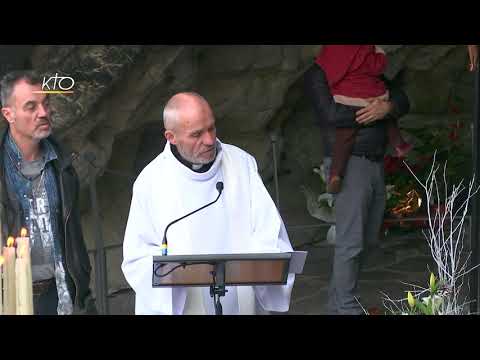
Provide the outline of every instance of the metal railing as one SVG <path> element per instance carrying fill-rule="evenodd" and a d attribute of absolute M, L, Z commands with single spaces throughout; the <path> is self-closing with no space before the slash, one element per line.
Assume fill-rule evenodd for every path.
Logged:
<path fill-rule="evenodd" d="M 120 247 L 124 244 L 117 244 L 105 246 L 102 234 L 102 227 L 98 202 L 96 184 L 96 170 L 100 168 L 95 165 L 95 155 L 89 152 L 84 155 L 84 158 L 89 165 L 89 178 L 88 182 L 91 206 L 94 218 L 93 223 L 95 228 L 94 232 L 95 238 L 95 248 L 87 251 L 94 256 L 95 270 L 95 297 L 98 313 L 104 315 L 109 315 L 108 292 L 108 277 L 106 261 L 106 251 L 110 249 L 115 249 Z M 136 177 L 132 175 L 108 169 L 104 169 L 104 173 L 110 173 L 133 181 Z"/>

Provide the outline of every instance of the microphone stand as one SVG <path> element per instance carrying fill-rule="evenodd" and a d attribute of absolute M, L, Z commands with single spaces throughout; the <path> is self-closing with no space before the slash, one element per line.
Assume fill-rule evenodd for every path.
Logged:
<path fill-rule="evenodd" d="M 166 235 L 168 230 L 170 226 L 184 219 L 185 218 L 190 216 L 210 206 L 216 202 L 217 202 L 221 195 L 223 190 L 223 182 L 218 182 L 216 185 L 217 190 L 219 193 L 216 199 L 210 203 L 209 203 L 198 209 L 172 222 L 167 226 L 164 232 L 164 236 L 162 242 L 162 256 L 167 256 L 168 254 L 168 244 Z"/>
<path fill-rule="evenodd" d="M 211 272 L 213 280 L 213 284 L 210 287 L 210 296 L 213 298 L 215 307 L 215 315 L 223 315 L 223 311 L 222 306 L 220 301 L 220 297 L 225 295 L 228 290 L 225 289 L 225 262 L 219 262 L 214 264 L 214 270 Z"/>
<path fill-rule="evenodd" d="M 176 266 L 165 274 L 158 274 L 157 271 L 162 268 L 165 264 L 161 264 L 156 270 L 154 267 L 154 275 L 159 277 L 159 278 L 167 276 L 174 271 L 180 267 L 184 268 L 195 265 L 204 264 L 213 266 L 214 270 L 209 273 L 212 275 L 212 280 L 213 284 L 210 287 L 210 295 L 213 299 L 215 308 L 215 315 L 223 315 L 223 311 L 222 306 L 220 301 L 220 297 L 225 295 L 228 291 L 225 287 L 225 261 L 219 261 L 217 262 L 211 261 L 207 262 L 184 262 Z"/>
<path fill-rule="evenodd" d="M 220 297 L 225 295 L 228 291 L 225 287 L 225 262 L 218 262 L 213 264 L 214 270 L 211 272 L 212 276 L 213 283 L 210 287 L 210 296 L 213 298 L 215 307 L 215 315 L 222 315 L 223 311 L 222 306 L 220 301 Z M 164 236 L 162 242 L 162 256 L 168 256 L 168 244 L 166 235 L 168 230 L 170 226 L 184 219 L 185 218 L 194 214 L 217 202 L 221 195 L 224 187 L 223 182 L 218 182 L 216 185 L 217 190 L 219 193 L 215 200 L 192 212 L 170 223 L 166 228 L 164 232 Z"/>

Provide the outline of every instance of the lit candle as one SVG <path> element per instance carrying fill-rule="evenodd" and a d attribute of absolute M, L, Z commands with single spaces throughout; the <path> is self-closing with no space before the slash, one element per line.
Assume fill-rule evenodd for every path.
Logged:
<path fill-rule="evenodd" d="M 4 260 L 3 256 L 0 256 L 0 315 L 3 315 L 3 266 Z"/>
<path fill-rule="evenodd" d="M 31 264 L 30 251 L 30 241 L 28 236 L 27 238 L 27 233 L 28 233 L 26 228 L 22 228 L 20 233 L 20 237 L 17 237 L 15 241 L 16 241 L 17 249 L 17 258 L 18 256 L 18 251 L 21 247 L 25 247 L 26 249 L 26 253 L 24 254 L 24 258 L 28 260 L 28 264 L 30 265 Z M 30 271 L 31 273 L 31 268 Z"/>
<path fill-rule="evenodd" d="M 7 246 L 3 248 L 3 256 L 5 261 L 3 266 L 4 282 L 4 315 L 16 315 L 16 297 L 15 274 L 15 264 L 16 260 L 14 244 L 14 238 L 10 236 L 7 240 Z"/>
<path fill-rule="evenodd" d="M 29 240 L 26 236 L 26 231 L 24 232 L 21 238 L 17 238 L 17 257 L 15 266 L 16 274 L 16 315 L 33 315 L 33 301 L 32 278 L 30 259 L 30 253 Z"/>

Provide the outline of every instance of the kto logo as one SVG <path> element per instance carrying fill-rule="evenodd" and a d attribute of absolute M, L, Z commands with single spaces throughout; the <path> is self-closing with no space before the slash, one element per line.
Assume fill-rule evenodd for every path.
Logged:
<path fill-rule="evenodd" d="M 74 79 L 71 77 L 58 76 L 58 72 L 55 75 L 48 78 L 46 77 L 43 78 L 42 89 L 41 91 L 35 91 L 35 93 L 52 94 L 72 94 L 75 83 Z"/>

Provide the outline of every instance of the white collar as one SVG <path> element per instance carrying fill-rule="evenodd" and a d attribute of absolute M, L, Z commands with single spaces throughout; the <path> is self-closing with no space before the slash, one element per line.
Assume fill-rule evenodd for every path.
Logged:
<path fill-rule="evenodd" d="M 207 181 L 214 177 L 217 173 L 220 168 L 222 161 L 223 154 L 223 150 L 221 141 L 217 139 L 216 145 L 217 149 L 217 154 L 214 162 L 208 171 L 202 173 L 196 172 L 181 163 L 174 155 L 171 150 L 171 144 L 167 141 L 164 151 L 164 153 L 175 169 L 180 175 L 185 176 L 192 180 L 197 181 Z"/>

